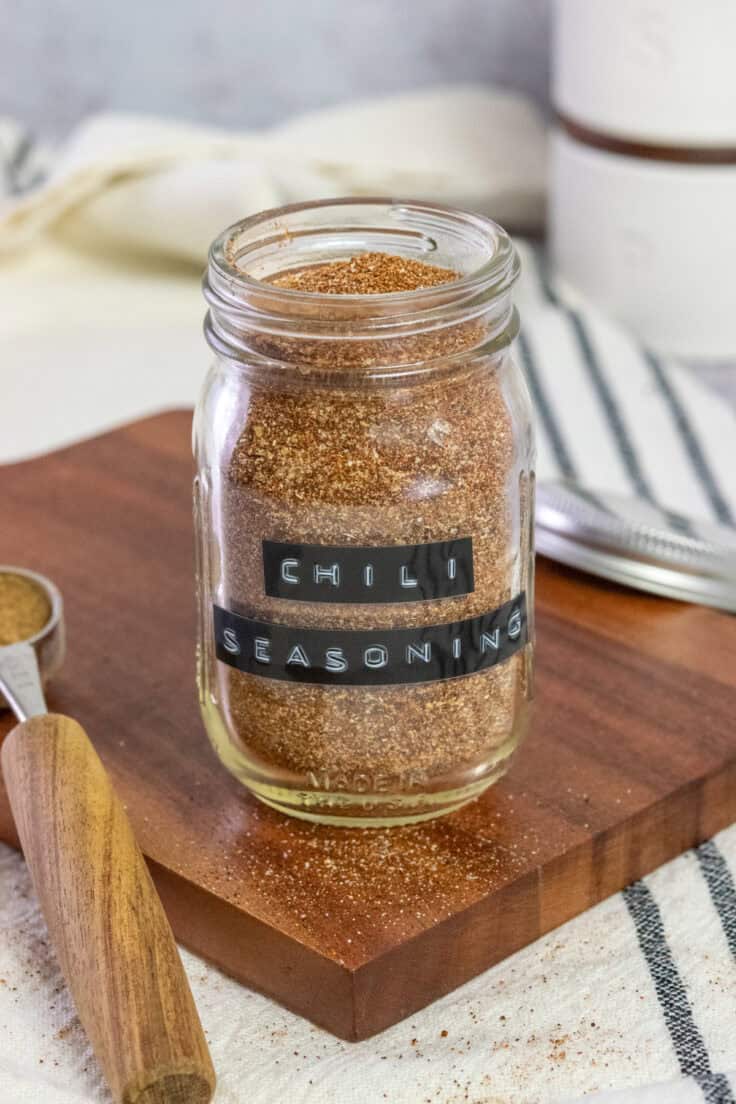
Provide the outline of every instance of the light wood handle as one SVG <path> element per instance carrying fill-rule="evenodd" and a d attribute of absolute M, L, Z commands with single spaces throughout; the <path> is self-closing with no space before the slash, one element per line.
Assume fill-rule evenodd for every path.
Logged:
<path fill-rule="evenodd" d="M 126 814 L 98 756 L 82 727 L 67 717 L 52 714 L 33 717 L 13 729 L 2 746 L 2 765 L 15 823 L 49 933 L 78 1012 L 116 1101 L 126 1104 L 207 1104 L 214 1090 L 215 1075 L 194 1002 L 168 922 Z"/>

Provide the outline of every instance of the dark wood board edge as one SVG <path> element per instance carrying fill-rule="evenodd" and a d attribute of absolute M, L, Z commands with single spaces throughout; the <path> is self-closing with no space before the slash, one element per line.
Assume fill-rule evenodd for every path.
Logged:
<path fill-rule="evenodd" d="M 276 1001 L 284 1007 L 343 1039 L 356 1039 L 353 1027 L 353 976 L 351 971 L 175 873 L 149 860 L 149 867 L 175 934 L 180 943 L 238 981 Z M 294 999 L 301 994 L 307 995 L 305 1000 Z"/>
<path fill-rule="evenodd" d="M 20 851 L 20 843 L 10 808 L 9 803 L 1 772 L 0 774 L 0 841 L 4 842 Z M 1 744 L 5 737 L 0 737 L 0 744 Z"/>
<path fill-rule="evenodd" d="M 352 972 L 148 858 L 149 866 L 175 934 L 182 944 L 235 979 L 347 1041 L 361 1041 L 383 1031 L 580 914 L 576 902 L 585 899 L 590 908 L 736 821 L 736 760 L 718 772 L 684 786 L 638 814 L 552 861 L 545 871 L 533 872 Z M 11 819 L 0 825 L 0 836 L 18 846 Z M 308 993 L 307 1004 L 294 1000 L 295 991 Z"/>
<path fill-rule="evenodd" d="M 590 908 L 736 821 L 736 760 L 717 773 L 685 785 L 622 823 L 552 860 L 546 869 L 529 872 L 500 890 L 353 971 L 319 954 L 155 863 L 148 863 L 179 941 L 229 975 L 347 1041 L 362 1041 L 393 1026 L 581 913 L 576 903 L 584 899 Z M 309 994 L 306 1004 L 293 999 L 296 989 Z"/>
<path fill-rule="evenodd" d="M 416 1012 L 582 913 L 577 903 L 584 898 L 589 909 L 729 826 L 736 818 L 736 760 L 717 773 L 685 785 L 623 823 L 601 833 L 549 863 L 546 869 L 534 871 L 360 968 L 355 973 L 355 1031 L 352 1040 L 366 1039 Z M 442 964 L 435 974 L 432 963 Z"/>

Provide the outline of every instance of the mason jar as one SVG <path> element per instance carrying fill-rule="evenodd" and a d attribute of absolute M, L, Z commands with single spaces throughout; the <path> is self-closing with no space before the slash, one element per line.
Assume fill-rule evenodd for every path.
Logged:
<path fill-rule="evenodd" d="M 476 796 L 505 772 L 526 728 L 532 695 L 534 448 L 527 388 L 510 350 L 519 325 L 510 294 L 520 266 L 512 242 L 501 227 L 480 215 L 424 203 L 345 199 L 303 204 L 268 211 L 230 227 L 213 243 L 205 282 L 207 339 L 215 354 L 195 414 L 197 577 L 199 608 L 198 682 L 204 724 L 222 761 L 259 799 L 287 813 L 314 821 L 366 826 L 408 823 L 448 813 Z M 350 293 L 304 290 L 291 275 L 370 254 L 391 270 L 403 259 L 451 270 L 452 279 L 411 290 Z"/>

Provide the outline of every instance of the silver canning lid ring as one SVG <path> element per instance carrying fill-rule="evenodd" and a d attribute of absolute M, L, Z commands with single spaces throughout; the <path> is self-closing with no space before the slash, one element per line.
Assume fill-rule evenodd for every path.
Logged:
<path fill-rule="evenodd" d="M 618 583 L 667 597 L 698 603 L 736 612 L 736 531 L 724 526 L 696 523 L 639 501 L 618 496 L 593 494 L 569 484 L 550 483 L 539 486 L 536 516 L 536 545 L 539 552 L 557 561 Z"/>

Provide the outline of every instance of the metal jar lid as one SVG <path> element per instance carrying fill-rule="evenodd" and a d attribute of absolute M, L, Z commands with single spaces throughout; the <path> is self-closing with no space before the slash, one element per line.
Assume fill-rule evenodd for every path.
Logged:
<path fill-rule="evenodd" d="M 606 493 L 593 493 L 570 483 L 543 483 L 538 488 L 536 514 L 536 547 L 539 552 L 562 563 L 619 583 L 664 596 L 736 612 L 736 529 L 723 525 L 695 522 L 681 515 L 662 510 L 642 500 Z"/>

